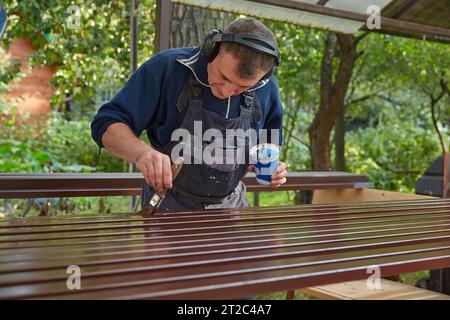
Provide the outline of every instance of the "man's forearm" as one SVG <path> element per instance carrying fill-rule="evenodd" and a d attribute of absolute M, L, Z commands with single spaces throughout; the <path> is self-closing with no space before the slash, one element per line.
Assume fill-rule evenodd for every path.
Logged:
<path fill-rule="evenodd" d="M 122 159 L 130 162 L 135 163 L 140 156 L 145 152 L 152 149 L 149 145 L 142 140 L 135 136 L 134 134 L 128 126 L 122 123 L 115 123 L 110 125 L 103 135 L 102 138 L 102 142 L 105 148 L 113 155 Z"/>

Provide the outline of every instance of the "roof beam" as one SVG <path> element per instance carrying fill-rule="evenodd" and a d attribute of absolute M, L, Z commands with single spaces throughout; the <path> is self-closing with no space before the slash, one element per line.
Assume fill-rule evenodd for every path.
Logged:
<path fill-rule="evenodd" d="M 324 6 L 288 0 L 251 0 L 248 2 L 252 2 L 276 6 L 307 12 L 328 16 L 362 22 L 365 23 L 371 15 L 363 14 L 341 10 L 330 8 Z M 390 29 L 399 32 L 403 32 L 428 36 L 437 40 L 441 40 L 450 41 L 450 30 L 442 28 L 405 21 L 384 17 L 380 17 L 381 24 L 382 28 Z"/>
<path fill-rule="evenodd" d="M 408 12 L 418 3 L 422 0 L 410 0 L 404 7 L 399 10 L 396 14 L 391 17 L 394 19 L 398 19 L 405 15 Z"/>

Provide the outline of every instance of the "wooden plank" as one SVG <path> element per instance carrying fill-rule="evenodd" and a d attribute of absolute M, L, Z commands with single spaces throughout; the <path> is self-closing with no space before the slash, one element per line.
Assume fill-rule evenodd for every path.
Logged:
<path fill-rule="evenodd" d="M 429 299 L 438 300 L 450 300 L 450 296 L 415 287 L 405 284 L 385 279 L 380 279 L 380 289 L 370 289 L 367 284 L 366 280 L 353 281 L 320 286 L 316 286 L 307 288 L 299 289 L 302 292 L 322 299 L 333 300 L 419 300 Z"/>
<path fill-rule="evenodd" d="M 286 206 L 282 207 L 161 212 L 154 215 L 107 217 L 59 217 L 8 219 L 0 223 L 0 298 L 117 299 L 213 299 L 233 298 L 262 293 L 321 285 L 367 278 L 367 267 L 378 265 L 383 276 L 426 269 L 450 266 L 450 200 L 432 199 L 360 204 Z M 82 290 L 68 290 L 66 268 L 71 265 L 80 266 Z M 398 295 L 409 295 L 402 291 Z"/>
<path fill-rule="evenodd" d="M 144 181 L 141 173 L 54 173 L 50 174 L 0 174 L 0 198 L 29 198 L 97 196 L 140 195 Z M 279 188 L 273 188 L 258 184 L 253 173 L 247 174 L 243 181 L 249 192 L 300 190 L 309 190 L 327 188 L 359 188 L 372 186 L 364 175 L 341 172 L 292 172 L 288 174 L 287 183 Z"/>
<path fill-rule="evenodd" d="M 403 200 L 432 199 L 435 197 L 412 194 L 372 189 L 348 189 L 336 190 L 330 189 L 332 190 L 320 190 L 314 191 L 313 204 L 323 204 L 356 203 L 360 202 L 383 201 Z"/>
<path fill-rule="evenodd" d="M 444 295 L 430 291 L 412 287 L 385 279 L 381 279 L 382 287 L 378 292 L 369 289 L 364 281 L 358 281 L 348 282 L 316 287 L 300 289 L 302 292 L 325 299 L 339 299 L 348 300 L 361 299 L 365 300 L 396 299 L 406 300 L 421 299 L 449 299 L 450 296 Z M 342 190 L 319 190 L 314 192 L 313 204 L 344 203 L 353 203 L 373 201 L 391 201 L 400 200 L 429 199 L 433 197 L 378 190 L 359 190 L 346 189 Z"/>

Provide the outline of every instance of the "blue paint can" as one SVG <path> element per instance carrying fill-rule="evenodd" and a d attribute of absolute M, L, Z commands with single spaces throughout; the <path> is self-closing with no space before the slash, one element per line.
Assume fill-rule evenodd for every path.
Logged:
<path fill-rule="evenodd" d="M 271 177 L 275 172 L 278 167 L 279 161 L 279 149 L 278 145 L 265 143 L 263 144 L 259 144 L 255 146 L 250 149 L 250 155 L 251 163 L 255 165 L 256 179 L 258 183 L 266 185 L 270 185 L 272 181 Z"/>

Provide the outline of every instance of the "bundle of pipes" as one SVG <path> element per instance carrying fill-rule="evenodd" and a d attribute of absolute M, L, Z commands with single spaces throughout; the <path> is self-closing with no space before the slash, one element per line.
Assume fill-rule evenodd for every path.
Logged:
<path fill-rule="evenodd" d="M 281 206 L 235 209 L 157 213 L 153 215 L 122 214 L 103 216 L 63 216 L 0 220 L 0 298 L 117 299 L 205 299 L 232 298 L 250 295 L 367 278 L 369 269 L 378 268 L 382 277 L 408 272 L 450 267 L 450 199 L 413 200 L 323 205 Z"/>

